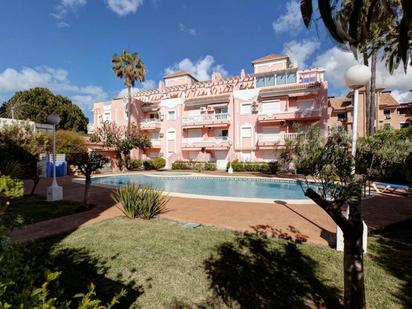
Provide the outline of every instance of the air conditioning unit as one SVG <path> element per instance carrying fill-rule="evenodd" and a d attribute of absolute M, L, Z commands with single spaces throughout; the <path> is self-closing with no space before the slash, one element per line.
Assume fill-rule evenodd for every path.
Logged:
<path fill-rule="evenodd" d="M 207 110 L 207 108 L 205 107 L 201 107 L 200 110 L 202 113 L 206 112 Z"/>
<path fill-rule="evenodd" d="M 251 106 L 252 113 L 253 112 L 257 112 L 258 110 L 258 105 L 256 101 L 254 101 Z"/>

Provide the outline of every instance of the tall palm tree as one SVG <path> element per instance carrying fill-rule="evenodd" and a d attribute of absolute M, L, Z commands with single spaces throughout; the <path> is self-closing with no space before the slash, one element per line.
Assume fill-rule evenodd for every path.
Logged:
<path fill-rule="evenodd" d="M 120 55 L 115 54 L 112 59 L 112 68 L 116 77 L 119 78 L 124 79 L 124 83 L 128 90 L 128 117 L 127 136 L 131 135 L 130 134 L 131 126 L 131 113 L 132 93 L 132 89 L 135 85 L 136 82 L 143 82 L 145 79 L 145 74 L 148 72 L 142 60 L 137 53 L 130 53 L 123 49 Z"/>

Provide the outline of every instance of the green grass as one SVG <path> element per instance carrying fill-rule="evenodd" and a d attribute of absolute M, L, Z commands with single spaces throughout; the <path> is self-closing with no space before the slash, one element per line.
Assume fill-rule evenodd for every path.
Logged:
<path fill-rule="evenodd" d="M 5 222 L 10 222 L 16 219 L 22 224 L 25 225 L 59 217 L 76 213 L 80 211 L 82 206 L 80 203 L 68 201 L 62 201 L 50 202 L 46 201 L 44 197 L 36 196 L 25 196 L 13 200 L 10 207 L 6 212 L 2 221 Z"/>
<path fill-rule="evenodd" d="M 256 236 L 237 235 L 229 231 L 206 227 L 187 229 L 180 224 L 159 219 L 148 221 L 135 221 L 119 218 L 82 228 L 62 239 L 54 239 L 42 242 L 42 254 L 52 255 L 52 268 L 57 266 L 63 270 L 61 281 L 68 294 L 84 290 L 90 281 L 96 282 L 99 297 L 109 300 L 113 294 L 124 288 L 129 292 L 120 307 L 169 308 L 299 308 L 324 306 L 337 309 L 342 299 L 343 280 L 342 269 L 342 254 L 326 247 L 306 244 L 297 244 L 274 238 L 264 238 Z M 369 252 L 365 259 L 366 273 L 366 287 L 368 308 L 410 308 L 412 304 L 411 294 L 412 226 L 411 222 L 369 238 Z"/>

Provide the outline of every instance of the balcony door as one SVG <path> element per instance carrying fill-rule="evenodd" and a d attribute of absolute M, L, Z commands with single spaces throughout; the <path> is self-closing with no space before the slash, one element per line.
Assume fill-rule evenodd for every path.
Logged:
<path fill-rule="evenodd" d="M 262 128 L 262 139 L 264 140 L 271 141 L 275 141 L 279 140 L 280 136 L 280 127 L 278 126 L 267 126 Z"/>
<path fill-rule="evenodd" d="M 200 129 L 189 129 L 187 132 L 187 136 L 189 140 L 189 141 L 194 142 L 201 141 L 202 139 L 202 130 Z"/>
<path fill-rule="evenodd" d="M 279 100 L 274 100 L 276 101 L 271 101 L 263 102 L 262 105 L 262 114 L 267 115 L 271 115 L 275 114 L 280 113 L 281 109 L 281 105 Z"/>

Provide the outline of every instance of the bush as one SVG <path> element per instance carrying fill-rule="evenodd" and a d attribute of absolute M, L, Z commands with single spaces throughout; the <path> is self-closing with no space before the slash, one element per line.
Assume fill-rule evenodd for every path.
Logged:
<path fill-rule="evenodd" d="M 228 163 L 228 169 L 231 164 L 233 171 L 240 172 L 259 172 L 266 173 L 275 174 L 279 171 L 279 166 L 278 162 L 274 161 L 270 162 L 240 162 L 236 160 L 230 163 Z"/>
<path fill-rule="evenodd" d="M 205 170 L 210 170 L 212 171 L 217 169 L 217 167 L 216 163 L 212 162 L 189 161 L 175 161 L 172 165 L 172 169 L 175 170 L 196 170 L 200 171 Z"/>
<path fill-rule="evenodd" d="M 132 170 L 138 170 L 142 168 L 143 166 L 143 161 L 141 160 L 132 159 L 134 160 L 130 160 L 129 165 L 129 169 Z"/>
<path fill-rule="evenodd" d="M 117 203 L 121 205 L 121 207 L 117 206 L 127 217 L 132 219 L 138 217 L 144 219 L 150 219 L 166 211 L 167 197 L 163 195 L 163 191 L 148 185 L 137 185 L 133 183 L 131 184 L 127 184 L 125 187 L 117 189 L 112 195 L 113 200 Z"/>
<path fill-rule="evenodd" d="M 166 160 L 163 158 L 160 157 L 156 158 L 152 158 L 154 159 L 144 161 L 143 164 L 145 170 L 157 170 L 162 168 L 165 167 L 166 163 Z"/>

